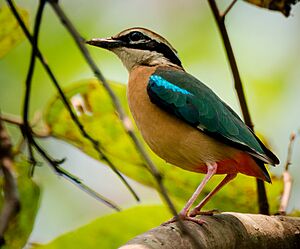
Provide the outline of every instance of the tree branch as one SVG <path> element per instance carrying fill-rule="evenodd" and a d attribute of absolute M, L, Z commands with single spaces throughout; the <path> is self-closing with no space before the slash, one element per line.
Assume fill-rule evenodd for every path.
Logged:
<path fill-rule="evenodd" d="M 18 191 L 17 184 L 13 171 L 13 162 L 12 145 L 9 136 L 6 131 L 2 124 L 2 122 L 0 119 L 0 169 L 2 172 L 4 181 L 3 188 L 4 197 L 3 204 L 0 215 L 0 247 L 5 244 L 4 236 L 7 229 L 9 225 L 12 220 L 18 213 L 20 209 L 20 203 Z"/>
<path fill-rule="evenodd" d="M 225 16 L 228 12 L 231 8 L 235 2 L 234 0 L 227 10 L 224 15 L 220 14 L 218 7 L 215 0 L 208 0 L 210 7 L 212 11 L 222 38 L 223 42 L 231 69 L 234 80 L 235 86 L 243 116 L 246 125 L 252 130 L 254 128 L 248 108 L 241 79 L 233 51 L 225 25 Z M 263 181 L 259 179 L 256 179 L 257 186 L 258 200 L 259 212 L 262 214 L 269 214 L 269 206 L 265 188 L 265 185 Z"/>
<path fill-rule="evenodd" d="M 300 218 L 289 217 L 285 216 L 271 216 L 256 214 L 228 213 L 230 212 L 212 216 L 202 216 L 201 218 L 205 220 L 207 224 L 202 225 L 202 226 L 190 221 L 184 221 L 185 225 L 192 231 L 194 235 L 200 239 L 201 246 L 197 249 L 209 249 L 213 248 L 224 249 L 234 248 L 253 249 L 267 249 L 265 248 L 279 249 L 286 248 L 284 249 L 300 248 L 300 233 L 299 229 L 300 223 Z M 191 248 L 190 242 L 183 237 L 178 227 L 177 223 L 173 223 L 166 225 L 162 225 L 151 230 L 132 239 L 119 249 L 175 249 L 184 249 Z"/>

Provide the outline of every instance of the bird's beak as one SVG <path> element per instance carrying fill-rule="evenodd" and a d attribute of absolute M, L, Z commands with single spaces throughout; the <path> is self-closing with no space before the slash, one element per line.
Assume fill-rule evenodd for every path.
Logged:
<path fill-rule="evenodd" d="M 111 38 L 94 38 L 86 42 L 87 44 L 99 47 L 106 49 L 111 49 L 119 47 L 122 45 L 122 42 L 119 40 Z"/>

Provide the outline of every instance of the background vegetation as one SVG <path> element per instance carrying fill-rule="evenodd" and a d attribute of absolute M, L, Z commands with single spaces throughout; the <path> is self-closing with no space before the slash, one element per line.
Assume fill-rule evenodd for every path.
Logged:
<path fill-rule="evenodd" d="M 109 153 L 124 174 L 130 177 L 129 181 L 141 197 L 141 205 L 137 203 L 124 186 L 110 169 L 80 152 L 78 148 L 84 149 L 90 156 L 95 157 L 91 148 L 85 143 L 71 124 L 69 119 L 61 104 L 55 98 L 56 93 L 47 75 L 38 62 L 34 76 L 30 118 L 35 119 L 37 112 L 42 112 L 44 119 L 49 123 L 56 138 L 42 139 L 41 143 L 54 158 L 68 158 L 63 166 L 82 179 L 91 187 L 121 206 L 126 211 L 118 213 L 98 202 L 63 179 L 56 176 L 44 163 L 36 168 L 33 179 L 40 189 L 39 205 L 30 241 L 36 243 L 47 243 L 63 233 L 74 231 L 41 248 L 83 248 L 81 241 L 87 249 L 100 244 L 105 248 L 114 248 L 135 235 L 151 228 L 171 216 L 162 205 L 157 193 L 151 188 L 153 184 L 147 172 L 140 167 L 141 163 L 127 137 L 123 134 L 107 95 L 93 79 L 93 75 L 75 46 L 71 38 L 54 14 L 51 8 L 47 6 L 41 29 L 39 44 L 41 50 L 70 97 L 80 93 L 88 98 L 95 120 L 85 112 L 80 118 L 92 133 L 103 142 Z M 286 18 L 280 13 L 263 10 L 244 2 L 238 2 L 227 18 L 226 23 L 242 77 L 250 111 L 256 129 L 265 139 L 284 164 L 290 132 L 299 130 L 300 112 L 299 105 L 300 77 L 300 9 L 298 4 L 293 10 L 291 17 Z M 206 1 L 152 1 L 146 2 L 132 0 L 128 1 L 60 1 L 61 5 L 85 38 L 110 36 L 128 27 L 139 26 L 150 28 L 165 36 L 176 48 L 186 70 L 207 84 L 236 111 L 240 112 L 230 73 L 219 35 L 212 15 Z M 20 115 L 24 91 L 24 84 L 29 61 L 30 44 L 24 39 L 0 59 L 0 102 L 1 112 Z M 225 188 L 207 207 L 228 211 L 256 212 L 254 180 L 248 177 L 241 176 Z M 176 205 L 180 207 L 201 180 L 202 176 L 176 169 L 152 155 L 166 179 L 165 183 Z M 127 73 L 117 58 L 111 54 L 99 49 L 91 48 L 91 52 L 105 76 L 113 82 L 127 83 Z M 299 187 L 299 141 L 294 147 L 293 165 L 290 170 L 295 180 L 289 211 L 300 207 L 300 201 L 296 191 Z M 15 1 L 22 8 L 30 26 L 36 11 L 37 1 Z M 282 184 L 274 179 L 274 184 L 268 187 L 273 212 L 277 211 L 278 199 Z M 31 188 L 25 194 L 27 202 L 28 212 L 34 213 L 39 191 L 30 183 Z M 122 103 L 126 108 L 125 85 L 115 85 L 114 89 L 122 99 Z M 20 134 L 15 127 L 9 125 L 9 130 L 15 144 L 19 141 Z M 5 1 L 0 0 L 1 14 L 0 20 L 1 30 L 9 26 L 1 19 L 5 10 Z M 20 179 L 26 179 L 27 166 L 17 164 Z M 21 233 L 25 239 L 31 228 L 28 221 L 24 221 L 26 231 Z M 283 169 L 281 165 L 275 169 L 270 169 L 274 175 L 281 175 Z M 57 138 L 61 138 L 77 147 L 73 147 Z M 8 248 L 18 248 L 18 245 L 10 244 Z M 231 1 L 220 1 L 225 6 Z M 20 190 L 26 184 L 20 181 Z M 92 221 L 87 227 L 79 227 Z M 215 184 L 219 179 L 215 179 L 211 185 Z"/>

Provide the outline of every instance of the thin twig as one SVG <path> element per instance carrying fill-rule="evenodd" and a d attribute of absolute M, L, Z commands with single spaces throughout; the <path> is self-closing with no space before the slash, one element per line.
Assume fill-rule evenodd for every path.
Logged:
<path fill-rule="evenodd" d="M 11 115 L 8 115 L 0 114 L 0 120 L 7 123 L 17 126 L 21 128 L 24 124 L 22 120 L 22 118 Z M 36 131 L 32 129 L 31 130 L 31 131 L 34 137 L 41 138 L 49 138 L 51 134 L 50 134 L 49 130 L 46 127 L 41 131 L 42 130 Z M 30 124 L 30 127 L 33 128 L 35 124 L 33 123 L 34 124 Z"/>
<path fill-rule="evenodd" d="M 235 87 L 238 97 L 243 116 L 246 125 L 252 130 L 254 128 L 249 111 L 246 100 L 241 79 L 233 51 L 229 38 L 224 21 L 224 17 L 221 15 L 215 0 L 208 0 L 208 2 L 212 11 L 222 38 L 232 73 L 234 79 Z M 263 181 L 259 179 L 256 179 L 258 198 L 259 212 L 262 214 L 269 214 L 269 206 L 265 188 L 265 185 Z"/>
<path fill-rule="evenodd" d="M 78 178 L 67 171 L 57 166 L 60 162 L 56 162 L 52 159 L 50 157 L 45 151 L 41 150 L 39 145 L 33 139 L 32 144 L 32 146 L 35 147 L 49 164 L 56 168 L 56 172 L 70 182 L 78 187 L 82 190 L 86 192 L 93 197 L 98 200 L 104 203 L 114 209 L 120 212 L 120 208 L 115 204 L 111 201 L 106 198 L 93 190 L 81 182 Z M 4 121 L 18 126 L 21 127 L 23 126 L 23 122 L 20 118 L 14 117 L 4 116 L 2 113 L 0 116 L 0 121 Z M 42 137 L 48 137 L 48 135 L 46 136 L 45 135 L 34 132 L 33 135 L 35 136 Z"/>
<path fill-rule="evenodd" d="M 33 140 L 32 143 L 35 148 L 49 164 L 53 167 L 55 167 L 55 171 L 58 175 L 63 177 L 70 182 L 76 186 L 83 190 L 91 196 L 110 207 L 116 210 L 116 211 L 120 211 L 122 209 L 121 208 L 105 197 L 96 192 L 87 186 L 87 185 L 83 184 L 81 180 L 66 170 L 60 167 L 59 168 L 59 164 L 63 163 L 65 159 L 58 161 L 53 160 L 43 149 L 42 151 L 41 147 L 35 142 L 37 141 Z"/>
<path fill-rule="evenodd" d="M 0 169 L 2 172 L 4 180 L 3 188 L 4 198 L 2 207 L 0 215 L 0 247 L 5 244 L 4 236 L 7 229 L 9 225 L 12 220 L 18 213 L 20 209 L 20 203 L 18 191 L 17 184 L 13 171 L 13 162 L 12 145 L 8 134 L 2 124 L 2 122 L 0 119 Z"/>
<path fill-rule="evenodd" d="M 296 136 L 296 133 L 292 132 L 290 136 L 290 139 L 288 147 L 287 157 L 284 169 L 283 175 L 283 179 L 284 187 L 283 192 L 281 198 L 279 210 L 280 215 L 281 214 L 286 214 L 286 212 L 288 204 L 290 197 L 292 187 L 293 179 L 290 173 L 289 172 L 289 167 L 292 163 L 292 158 L 293 148 Z"/>
<path fill-rule="evenodd" d="M 28 143 L 27 142 L 29 153 L 29 158 L 31 165 L 30 175 L 32 176 L 34 174 L 34 170 L 37 163 L 34 154 L 31 141 L 33 140 L 33 136 L 30 125 L 29 124 L 29 109 L 31 89 L 34 70 L 35 68 L 36 58 L 35 54 L 37 49 L 40 26 L 45 5 L 45 0 L 40 0 L 36 16 L 35 18 L 33 35 L 32 44 L 32 51 L 31 53 L 29 66 L 28 70 L 25 84 L 26 86 L 25 91 L 25 95 L 23 107 L 23 125 L 21 128 L 22 133 L 24 138 Z"/>
<path fill-rule="evenodd" d="M 100 145 L 99 142 L 95 140 L 85 131 L 84 126 L 80 122 L 78 118 L 72 109 L 67 98 L 61 88 L 57 80 L 49 66 L 46 62 L 37 45 L 36 51 L 35 49 L 36 54 L 35 54 L 38 58 L 42 64 L 42 65 L 51 79 L 54 84 L 61 98 L 64 105 L 68 111 L 73 121 L 76 125 L 80 131 L 82 135 L 92 143 L 94 149 L 98 152 L 100 159 L 104 160 L 118 176 L 128 189 L 131 192 L 135 199 L 139 201 L 139 198 L 133 189 L 129 184 L 125 178 L 121 174 L 114 165 L 103 153 L 100 149 Z M 32 46 L 33 44 L 33 37 L 30 33 L 19 14 L 14 5 L 12 0 L 6 0 L 8 3 L 13 13 L 22 29 Z M 43 150 L 40 147 L 39 151 Z M 54 164 L 50 164 L 53 166 Z"/>
<path fill-rule="evenodd" d="M 60 165 L 64 160 L 55 160 L 50 157 L 34 139 L 32 131 L 28 121 L 29 99 L 31 81 L 34 69 L 34 57 L 31 56 L 30 64 L 26 80 L 26 89 L 24 109 L 23 124 L 21 127 L 21 131 L 25 139 L 27 139 L 29 147 L 29 152 L 30 160 L 34 167 L 36 163 L 33 153 L 32 147 L 34 147 L 50 165 L 58 175 L 62 176 L 67 179 L 81 189 L 88 193 L 93 197 L 108 205 L 116 210 L 120 210 L 120 208 L 110 201 L 94 191 L 84 184 L 76 177 L 67 171 L 61 168 Z M 38 48 L 37 43 L 39 26 L 40 24 L 45 2 L 45 0 L 41 0 L 37 13 L 34 31 L 34 35 L 32 37 L 11 0 L 7 0 L 11 10 L 18 21 L 28 39 L 32 45 L 32 54 L 38 57 L 44 66 L 46 65 L 47 72 L 49 71 L 55 80 L 58 89 L 63 95 L 66 101 L 67 101 L 54 76 L 52 72 L 46 63 L 43 57 Z M 72 111 L 71 107 L 69 106 L 70 110 Z M 72 114 L 77 118 L 74 113 Z M 127 183 L 125 179 L 123 180 Z"/>
<path fill-rule="evenodd" d="M 139 140 L 134 132 L 131 122 L 130 118 L 126 115 L 124 110 L 118 98 L 115 94 L 112 89 L 92 58 L 89 52 L 84 43 L 85 41 L 69 19 L 64 12 L 56 0 L 48 0 L 57 15 L 60 19 L 62 23 L 70 33 L 74 40 L 94 74 L 100 82 L 101 82 L 108 93 L 119 115 L 121 121 L 125 130 L 131 138 L 137 150 L 143 159 L 146 163 L 146 165 L 155 179 L 157 183 L 158 189 L 161 195 L 165 201 L 172 214 L 177 217 L 177 212 L 174 205 L 171 200 L 163 183 L 163 179 L 160 173 L 157 168 L 152 161 L 141 142 Z M 199 241 L 188 230 L 180 219 L 179 225 L 183 233 L 190 236 L 195 246 L 199 246 Z"/>
<path fill-rule="evenodd" d="M 293 163 L 291 162 L 292 160 L 292 156 L 294 143 L 296 138 L 296 133 L 294 132 L 292 132 L 290 136 L 290 142 L 289 140 L 288 150 L 286 162 L 285 167 L 285 171 L 288 171 L 289 170 L 289 166 Z"/>
<path fill-rule="evenodd" d="M 246 124 L 253 130 L 253 126 L 249 111 L 247 105 L 245 97 L 244 91 L 239 72 L 233 51 L 229 38 L 225 25 L 224 21 L 221 17 L 219 10 L 216 4 L 215 0 L 208 0 L 209 4 L 211 8 L 217 23 L 219 30 L 221 34 L 224 45 L 228 59 L 232 72 L 232 73 L 234 80 L 236 91 L 237 92 L 241 107 L 243 116 Z"/>
<path fill-rule="evenodd" d="M 8 115 L 1 114 L 0 116 L 0 120 L 4 122 L 6 122 L 14 125 L 21 126 L 23 125 L 23 122 L 21 118 L 20 117 L 16 117 L 11 115 L 8 116 Z"/>
<path fill-rule="evenodd" d="M 223 14 L 220 15 L 223 20 L 225 17 L 233 7 L 237 1 L 238 0 L 233 0 L 227 8 L 223 13 Z"/>

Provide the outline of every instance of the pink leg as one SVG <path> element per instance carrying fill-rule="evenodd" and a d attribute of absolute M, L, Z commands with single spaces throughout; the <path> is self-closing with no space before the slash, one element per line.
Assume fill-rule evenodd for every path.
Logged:
<path fill-rule="evenodd" d="M 196 218 L 192 217 L 189 216 L 188 213 L 191 207 L 207 183 L 216 172 L 217 170 L 217 163 L 207 163 L 207 173 L 202 181 L 195 191 L 192 196 L 186 204 L 184 208 L 179 212 L 178 217 L 181 219 L 188 220 L 201 224 L 205 223 L 204 221 Z M 162 224 L 168 224 L 174 222 L 179 218 L 175 217 L 170 220 Z"/>
<path fill-rule="evenodd" d="M 207 183 L 216 172 L 217 170 L 217 163 L 207 163 L 207 173 L 206 175 L 195 191 L 192 196 L 188 201 L 185 206 L 180 212 L 179 215 L 182 216 L 187 216 L 188 213 L 191 207 L 203 189 Z"/>
<path fill-rule="evenodd" d="M 221 188 L 236 177 L 236 174 L 228 174 L 221 182 L 220 184 L 215 187 L 215 189 L 208 194 L 191 212 L 189 215 L 190 217 L 194 217 L 199 214 L 201 214 L 200 211 L 205 204 L 210 200 L 212 196 L 216 194 Z"/>

